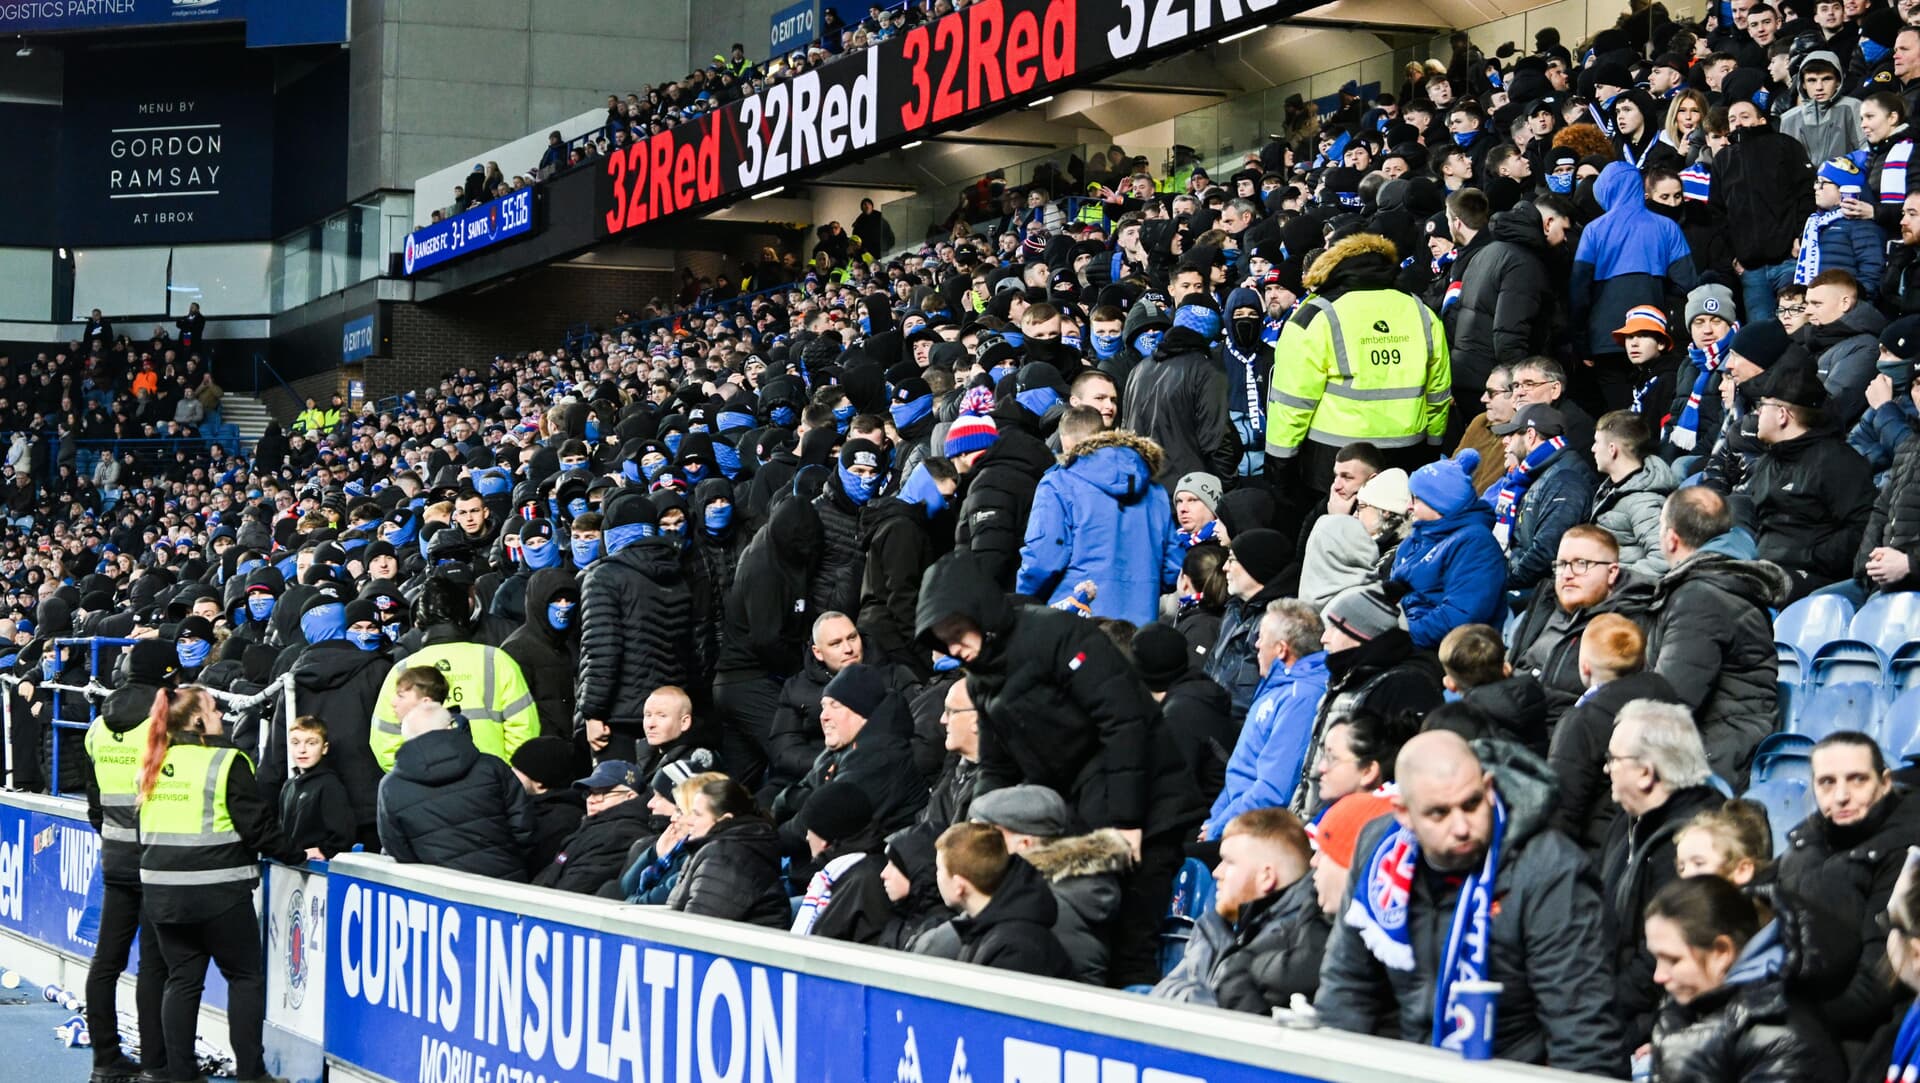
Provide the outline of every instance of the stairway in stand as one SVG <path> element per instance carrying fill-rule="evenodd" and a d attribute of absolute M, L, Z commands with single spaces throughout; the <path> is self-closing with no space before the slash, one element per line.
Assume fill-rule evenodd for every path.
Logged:
<path fill-rule="evenodd" d="M 243 446 L 250 449 L 259 439 L 273 419 L 273 415 L 266 405 L 252 396 L 228 391 L 223 396 L 219 411 L 222 422 L 235 430 Z"/>

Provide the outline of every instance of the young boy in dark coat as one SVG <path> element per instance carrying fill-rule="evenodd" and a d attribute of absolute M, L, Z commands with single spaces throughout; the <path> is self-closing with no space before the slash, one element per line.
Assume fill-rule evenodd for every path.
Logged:
<path fill-rule="evenodd" d="M 1008 853 L 998 828 L 971 822 L 950 826 L 936 842 L 936 876 L 943 900 L 962 915 L 952 923 L 961 943 L 958 961 L 1056 978 L 1067 978 L 1073 970 L 1069 958 L 1051 929 L 1057 916 L 1057 901 L 1041 875 L 1022 859 Z"/>
<path fill-rule="evenodd" d="M 288 740 L 292 775 L 281 791 L 281 818 L 290 844 L 305 851 L 310 859 L 326 860 L 354 846 L 356 836 L 355 813 L 345 786 L 326 758 L 329 750 L 326 723 L 313 716 L 300 716 L 289 729 Z"/>

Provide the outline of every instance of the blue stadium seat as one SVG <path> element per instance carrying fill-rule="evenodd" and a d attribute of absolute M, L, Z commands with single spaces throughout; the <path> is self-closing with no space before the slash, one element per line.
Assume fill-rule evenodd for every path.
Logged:
<path fill-rule="evenodd" d="M 1751 785 L 1742 798 L 1763 806 L 1767 813 L 1776 856 L 1786 851 L 1788 832 L 1815 810 L 1809 786 L 1797 778 L 1780 778 Z"/>
<path fill-rule="evenodd" d="M 1811 784 L 1810 757 L 1815 741 L 1806 735 L 1797 733 L 1774 733 L 1764 739 L 1756 749 L 1750 768 L 1750 781 L 1756 783 L 1783 777 L 1799 777 Z"/>
<path fill-rule="evenodd" d="M 1814 690 L 1832 684 L 1854 682 L 1880 684 L 1886 680 L 1886 658 L 1880 648 L 1871 642 L 1850 638 L 1833 640 L 1820 647 L 1812 657 L 1809 684 Z"/>
<path fill-rule="evenodd" d="M 1876 644 L 1885 655 L 1891 656 L 1908 643 L 1920 637 L 1920 606 L 1920 592 L 1876 593 L 1855 615 L 1849 627 L 1849 638 Z"/>
<path fill-rule="evenodd" d="M 1916 687 L 1920 687 L 1920 641 L 1905 645 L 1889 655 L 1887 679 L 1896 695 Z"/>
<path fill-rule="evenodd" d="M 1798 647 L 1804 656 L 1812 657 L 1819 647 L 1832 640 L 1845 637 L 1854 613 L 1851 602 L 1836 595 L 1811 595 L 1794 603 L 1779 614 L 1775 621 L 1775 640 Z"/>
<path fill-rule="evenodd" d="M 1788 643 L 1776 641 L 1777 675 L 1778 721 L 1781 728 L 1789 728 L 1794 722 L 1799 705 L 1805 694 L 1810 675 L 1810 663 L 1798 648 Z"/>
<path fill-rule="evenodd" d="M 1216 890 L 1212 871 L 1200 860 L 1191 857 L 1186 859 L 1177 877 L 1170 900 L 1168 917 L 1196 921 L 1213 907 Z"/>
<path fill-rule="evenodd" d="M 1889 762 L 1897 765 L 1910 757 L 1920 758 L 1920 691 L 1910 690 L 1901 693 L 1889 708 L 1874 735 Z"/>
<path fill-rule="evenodd" d="M 1863 682 L 1846 682 L 1827 685 L 1812 692 L 1798 713 L 1792 731 L 1817 740 L 1844 729 L 1872 733 L 1885 706 L 1885 696 L 1881 685 Z"/>

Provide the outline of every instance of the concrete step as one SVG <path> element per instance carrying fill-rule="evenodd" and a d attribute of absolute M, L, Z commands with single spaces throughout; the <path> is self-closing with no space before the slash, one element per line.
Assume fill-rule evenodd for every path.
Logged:
<path fill-rule="evenodd" d="M 257 442 L 273 419 L 271 412 L 264 404 L 251 396 L 229 391 L 223 397 L 220 410 L 223 420 L 238 430 L 244 443 L 250 445 Z"/>

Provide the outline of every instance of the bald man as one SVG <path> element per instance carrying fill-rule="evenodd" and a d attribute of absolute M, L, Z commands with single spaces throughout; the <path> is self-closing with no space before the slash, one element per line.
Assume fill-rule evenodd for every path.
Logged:
<path fill-rule="evenodd" d="M 1619 1023 L 1612 1014 L 1613 965 L 1600 891 L 1581 849 L 1548 826 L 1555 782 L 1548 765 L 1516 747 L 1492 741 L 1478 744 L 1495 762 L 1485 767 L 1473 746 L 1449 731 L 1429 731 L 1407 742 L 1397 760 L 1394 814 L 1369 824 L 1360 837 L 1341 913 L 1329 940 L 1315 1004 L 1326 1026 L 1457 1049 L 1470 1018 L 1458 996 L 1459 984 L 1473 979 L 1502 983 L 1493 1038 L 1496 1057 L 1615 1078 L 1623 1078 L 1629 1065 Z M 1440 1038 L 1435 1039 L 1434 1007 L 1450 944 L 1457 944 Z"/>

